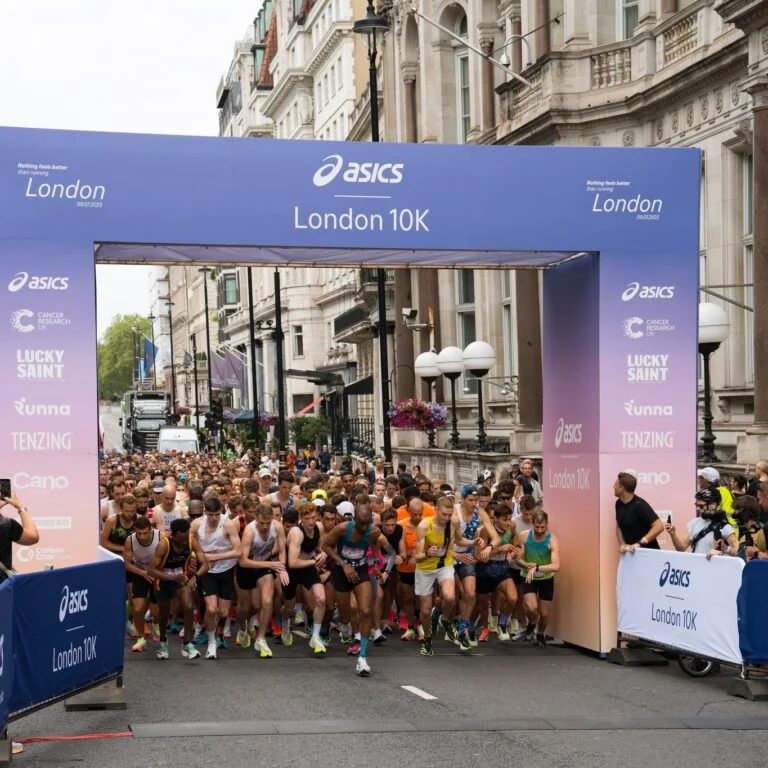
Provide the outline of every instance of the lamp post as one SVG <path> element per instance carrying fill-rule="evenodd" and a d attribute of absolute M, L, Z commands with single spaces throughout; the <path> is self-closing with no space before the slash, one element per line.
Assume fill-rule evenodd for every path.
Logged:
<path fill-rule="evenodd" d="M 455 389 L 457 380 L 465 370 L 463 351 L 459 348 L 454 346 L 447 346 L 437 356 L 437 366 L 439 371 L 445 378 L 449 379 L 451 387 L 451 423 L 452 429 L 449 442 L 451 449 L 457 450 L 459 446 L 459 437 L 456 406 L 456 394 Z"/>
<path fill-rule="evenodd" d="M 482 379 L 496 363 L 495 351 L 489 344 L 483 341 L 476 341 L 469 344 L 463 351 L 463 358 L 465 369 L 478 379 L 478 448 L 481 452 L 487 449 L 486 436 L 484 425 L 482 383 Z"/>
<path fill-rule="evenodd" d="M 249 343 L 251 362 L 252 400 L 251 405 L 253 413 L 253 437 L 255 446 L 257 439 L 259 418 L 257 404 L 256 359 L 255 334 L 254 308 L 253 289 L 252 268 L 247 266 L 247 280 L 249 303 Z"/>
<path fill-rule="evenodd" d="M 207 372 L 208 398 L 208 408 L 210 412 L 212 402 L 212 366 L 210 342 L 209 314 L 208 295 L 207 283 L 209 271 L 209 267 L 202 267 L 198 269 L 203 277 L 204 299 L 205 324 L 206 340 Z"/>
<path fill-rule="evenodd" d="M 172 324 L 172 307 L 174 303 L 169 298 L 167 301 L 169 328 L 170 355 L 171 377 L 171 412 L 174 416 L 176 412 L 176 384 L 174 358 L 173 333 Z"/>
<path fill-rule="evenodd" d="M 710 357 L 729 336 L 729 322 L 726 312 L 720 307 L 711 303 L 700 303 L 699 308 L 699 318 L 698 322 L 699 334 L 698 348 L 703 360 L 704 397 L 703 412 L 704 433 L 701 438 L 702 447 L 700 454 L 701 462 L 710 463 L 718 461 L 714 448 L 716 438 L 712 431 L 713 417 L 711 407 Z"/>
<path fill-rule="evenodd" d="M 378 94 L 376 61 L 377 53 L 377 32 L 382 35 L 388 30 L 388 22 L 375 13 L 372 0 L 368 0 L 365 17 L 353 22 L 353 32 L 367 36 L 371 124 L 371 142 L 379 142 Z M 381 398 L 383 432 L 383 449 L 385 464 L 390 465 L 392 459 L 390 422 L 388 413 L 389 405 L 387 374 L 389 368 L 388 359 L 386 324 L 386 271 L 379 267 L 377 275 L 378 313 L 380 360 Z"/>
<path fill-rule="evenodd" d="M 438 366 L 438 356 L 433 350 L 422 353 L 414 360 L 414 370 L 417 376 L 418 376 L 427 383 L 431 399 L 432 386 L 435 380 L 439 377 L 440 373 Z M 428 448 L 435 448 L 435 429 L 428 429 Z"/>
<path fill-rule="evenodd" d="M 156 351 L 154 331 L 154 320 L 156 319 L 151 313 L 148 317 L 150 324 L 151 339 L 153 354 L 153 385 L 156 390 L 157 387 L 157 380 Z"/>
<path fill-rule="evenodd" d="M 198 383 L 198 364 L 197 349 L 196 334 L 192 332 L 191 337 L 193 360 L 194 392 L 196 427 L 199 431 L 200 428 L 199 419 Z"/>
<path fill-rule="evenodd" d="M 276 267 L 274 274 L 275 323 L 276 364 L 277 368 L 277 398 L 278 416 L 277 433 L 280 452 L 281 466 L 283 462 L 286 449 L 286 413 L 285 408 L 283 342 L 281 292 L 281 280 L 279 271 Z"/>

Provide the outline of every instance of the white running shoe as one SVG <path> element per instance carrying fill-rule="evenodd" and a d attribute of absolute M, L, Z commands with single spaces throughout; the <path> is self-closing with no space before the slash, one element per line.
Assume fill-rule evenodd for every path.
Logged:
<path fill-rule="evenodd" d="M 126 634 L 132 638 L 136 638 L 138 634 L 135 627 L 131 621 L 126 621 Z"/>
<path fill-rule="evenodd" d="M 327 651 L 326 647 L 321 638 L 318 636 L 313 635 L 310 639 L 309 646 L 313 649 L 315 654 L 325 654 Z"/>
<path fill-rule="evenodd" d="M 254 649 L 259 655 L 263 659 L 268 658 L 272 658 L 273 654 L 267 643 L 265 639 L 261 639 L 257 638 L 254 642 Z"/>
<path fill-rule="evenodd" d="M 302 610 L 297 610 L 295 614 L 294 625 L 297 626 L 302 626 L 306 624 L 307 620 L 307 614 Z"/>
<path fill-rule="evenodd" d="M 209 642 L 206 653 L 205 658 L 208 659 L 213 659 L 213 660 L 217 659 L 217 649 L 215 641 L 212 643 Z"/>
<path fill-rule="evenodd" d="M 227 617 L 223 631 L 223 635 L 224 639 L 231 639 L 232 635 L 231 630 L 231 618 Z"/>
<path fill-rule="evenodd" d="M 371 670 L 366 658 L 362 657 L 358 657 L 356 665 L 356 672 L 360 677 L 366 677 L 371 675 Z"/>
<path fill-rule="evenodd" d="M 189 659 L 194 659 L 199 658 L 201 654 L 194 645 L 191 641 L 182 647 L 182 656 Z"/>

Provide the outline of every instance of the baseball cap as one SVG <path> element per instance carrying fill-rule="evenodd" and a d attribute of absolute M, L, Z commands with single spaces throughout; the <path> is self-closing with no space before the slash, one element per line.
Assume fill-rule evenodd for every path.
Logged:
<path fill-rule="evenodd" d="M 183 481 L 187 479 L 187 477 L 186 473 L 182 472 L 181 471 L 178 475 L 178 480 Z"/>
<path fill-rule="evenodd" d="M 266 468 L 263 468 L 259 470 L 258 475 L 259 478 L 267 477 L 271 477 L 272 475 L 270 470 Z"/>
<path fill-rule="evenodd" d="M 354 516 L 354 506 L 351 502 L 347 501 L 341 501 L 337 506 L 337 511 L 341 516 L 346 518 Z"/>
<path fill-rule="evenodd" d="M 325 506 L 325 500 L 321 498 L 317 498 L 313 499 L 311 503 L 315 505 L 318 508 Z"/>
<path fill-rule="evenodd" d="M 328 498 L 326 491 L 322 489 L 317 489 L 312 492 L 311 497 L 312 501 L 319 499 L 324 500 Z"/>
<path fill-rule="evenodd" d="M 461 492 L 461 497 L 465 497 L 471 494 L 477 494 L 477 489 L 476 485 L 472 484 L 467 484 L 462 487 Z"/>
<path fill-rule="evenodd" d="M 161 480 L 155 480 L 152 484 L 152 490 L 155 492 L 162 492 L 165 486 L 165 482 Z"/>
<path fill-rule="evenodd" d="M 711 483 L 715 483 L 719 482 L 720 478 L 720 474 L 718 470 L 713 467 L 706 467 L 697 471 L 697 476 L 702 477 L 707 481 Z"/>
<path fill-rule="evenodd" d="M 490 480 L 492 478 L 493 474 L 489 469 L 485 469 L 479 473 L 477 478 L 477 482 L 480 483 Z"/>

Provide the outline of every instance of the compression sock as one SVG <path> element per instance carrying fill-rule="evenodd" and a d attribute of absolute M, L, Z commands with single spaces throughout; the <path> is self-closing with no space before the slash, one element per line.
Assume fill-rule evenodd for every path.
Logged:
<path fill-rule="evenodd" d="M 366 658 L 367 654 L 368 638 L 366 637 L 360 639 L 360 645 L 359 658 Z"/>

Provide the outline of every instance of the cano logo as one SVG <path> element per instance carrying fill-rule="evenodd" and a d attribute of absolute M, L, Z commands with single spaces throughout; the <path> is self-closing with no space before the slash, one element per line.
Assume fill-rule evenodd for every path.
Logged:
<path fill-rule="evenodd" d="M 17 292 L 26 287 L 29 290 L 39 290 L 43 291 L 52 290 L 67 290 L 69 286 L 69 277 L 51 276 L 31 276 L 26 272 L 17 272 L 8 285 L 9 292 Z"/>
<path fill-rule="evenodd" d="M 313 184 L 318 187 L 323 187 L 329 184 L 339 176 L 347 183 L 375 183 L 396 184 L 402 182 L 404 163 L 388 163 L 368 162 L 360 163 L 353 161 L 345 162 L 341 155 L 334 154 L 323 158 L 323 163 L 313 175 Z"/>
<path fill-rule="evenodd" d="M 635 298 L 644 299 L 670 299 L 674 298 L 675 286 L 653 285 L 642 285 L 638 282 L 630 282 L 622 293 L 621 297 L 624 302 L 628 302 Z"/>
<path fill-rule="evenodd" d="M 70 590 L 68 586 L 64 586 L 59 609 L 59 621 L 63 622 L 67 616 L 83 612 L 88 609 L 88 589 L 78 590 Z"/>
<path fill-rule="evenodd" d="M 672 568 L 668 560 L 662 570 L 659 579 L 659 586 L 663 587 L 668 583 L 672 586 L 678 586 L 686 588 L 690 586 L 691 572 L 687 570 Z"/>

